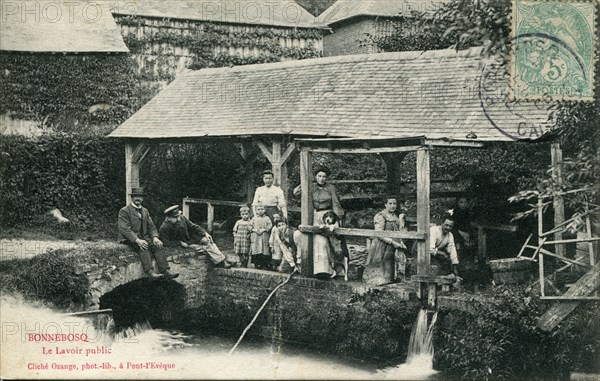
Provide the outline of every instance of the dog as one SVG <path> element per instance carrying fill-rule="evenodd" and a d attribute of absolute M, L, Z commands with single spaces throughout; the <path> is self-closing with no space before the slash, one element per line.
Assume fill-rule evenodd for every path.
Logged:
<path fill-rule="evenodd" d="M 348 281 L 349 254 L 344 236 L 337 237 L 333 237 L 333 233 L 336 228 L 339 228 L 339 223 L 340 219 L 338 215 L 332 211 L 327 211 L 323 216 L 323 221 L 325 225 L 320 226 L 321 229 L 327 229 L 331 248 L 334 253 L 334 256 L 339 258 L 340 252 L 343 258 L 341 262 L 343 266 L 344 270 L 344 280 Z"/>

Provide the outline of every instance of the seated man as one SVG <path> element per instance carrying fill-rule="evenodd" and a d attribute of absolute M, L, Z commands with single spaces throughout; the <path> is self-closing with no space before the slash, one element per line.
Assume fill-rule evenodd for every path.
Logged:
<path fill-rule="evenodd" d="M 432 257 L 432 264 L 438 265 L 444 276 L 450 270 L 454 275 L 458 276 L 458 264 L 459 262 L 454 239 L 452 232 L 454 225 L 453 217 L 448 214 L 443 216 L 443 221 L 441 226 L 434 226 L 430 227 L 430 253 Z"/>
<path fill-rule="evenodd" d="M 180 274 L 174 274 L 170 272 L 167 260 L 162 250 L 163 244 L 159 238 L 158 232 L 151 218 L 147 209 L 142 206 L 145 194 L 144 189 L 140 188 L 133 188 L 131 192 L 132 203 L 124 207 L 119 211 L 118 222 L 118 228 L 121 239 L 121 243 L 125 243 L 130 246 L 139 254 L 145 276 L 151 279 L 159 278 L 161 276 L 153 272 L 152 257 L 156 260 L 159 272 L 169 278 L 175 278 Z"/>
<path fill-rule="evenodd" d="M 179 245 L 185 248 L 189 247 L 200 253 L 206 253 L 217 267 L 229 268 L 232 265 L 226 260 L 225 256 L 219 249 L 214 242 L 211 236 L 200 226 L 192 222 L 184 216 L 179 209 L 178 204 L 168 208 L 164 211 L 165 219 L 160 228 L 160 236 L 168 246 Z"/>

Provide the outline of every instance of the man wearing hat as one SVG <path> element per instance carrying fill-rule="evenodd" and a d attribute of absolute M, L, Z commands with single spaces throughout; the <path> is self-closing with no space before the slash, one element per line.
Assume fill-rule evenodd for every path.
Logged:
<path fill-rule="evenodd" d="M 162 276 L 153 272 L 152 257 L 156 260 L 157 267 L 159 272 L 168 278 L 175 278 L 180 274 L 175 274 L 170 271 L 166 257 L 162 251 L 163 244 L 159 237 L 156 227 L 151 218 L 147 209 L 142 206 L 145 193 L 142 187 L 132 188 L 131 195 L 132 203 L 124 207 L 119 211 L 118 222 L 118 228 L 122 243 L 129 244 L 139 255 L 146 278 L 155 279 Z"/>
<path fill-rule="evenodd" d="M 199 253 L 206 253 L 217 267 L 229 268 L 231 265 L 226 259 L 225 255 L 221 252 L 214 242 L 211 236 L 200 226 L 192 222 L 181 213 L 178 205 L 174 205 L 164 210 L 165 219 L 160 228 L 160 236 L 168 246 L 179 245 L 186 248 L 188 247 L 193 249 Z"/>

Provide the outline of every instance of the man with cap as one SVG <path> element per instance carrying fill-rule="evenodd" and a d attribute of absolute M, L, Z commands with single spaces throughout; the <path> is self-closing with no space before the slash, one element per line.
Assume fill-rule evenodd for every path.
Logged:
<path fill-rule="evenodd" d="M 159 273 L 168 278 L 175 278 L 180 274 L 175 274 L 170 271 L 166 257 L 162 251 L 163 244 L 159 237 L 156 227 L 147 209 L 142 206 L 145 193 L 143 188 L 139 187 L 137 188 L 132 188 L 131 195 L 132 203 L 124 207 L 119 211 L 118 222 L 118 226 L 121 242 L 129 245 L 139 254 L 143 269 L 147 278 L 154 279 L 161 277 L 153 271 L 152 259 L 155 258 Z"/>
<path fill-rule="evenodd" d="M 214 242 L 211 236 L 200 226 L 192 222 L 181 213 L 178 205 L 174 205 L 164 210 L 165 219 L 160 228 L 160 237 L 164 240 L 166 245 L 173 246 L 178 245 L 185 248 L 189 247 L 200 253 L 206 253 L 217 267 L 229 268 L 231 265 L 226 259 L 225 255 L 221 252 Z"/>

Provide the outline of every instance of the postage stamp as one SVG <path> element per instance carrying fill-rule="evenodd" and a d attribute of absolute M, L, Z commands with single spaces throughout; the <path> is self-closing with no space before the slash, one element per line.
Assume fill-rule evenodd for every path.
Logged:
<path fill-rule="evenodd" d="M 512 45 L 510 61 L 511 96 L 519 100 L 552 100 L 593 101 L 594 89 L 594 72 L 597 42 L 596 19 L 597 2 L 593 1 L 554 1 L 532 0 L 512 0 Z"/>

